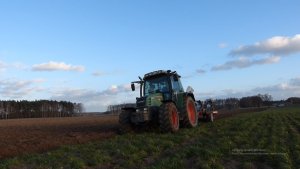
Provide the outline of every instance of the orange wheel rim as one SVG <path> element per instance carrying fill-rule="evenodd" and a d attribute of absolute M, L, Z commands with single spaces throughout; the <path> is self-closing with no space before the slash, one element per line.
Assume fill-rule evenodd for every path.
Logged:
<path fill-rule="evenodd" d="M 178 124 L 179 126 L 178 121 L 178 115 L 176 111 L 172 111 L 172 124 L 174 128 L 178 128 Z"/>
<path fill-rule="evenodd" d="M 194 124 L 196 123 L 196 115 L 195 108 L 193 102 L 189 102 L 188 105 L 188 112 L 189 118 L 193 125 Z"/>

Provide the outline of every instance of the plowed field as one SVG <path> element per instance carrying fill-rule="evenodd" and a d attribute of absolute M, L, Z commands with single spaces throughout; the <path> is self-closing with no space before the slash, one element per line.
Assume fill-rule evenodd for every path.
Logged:
<path fill-rule="evenodd" d="M 116 129 L 118 126 L 118 121 L 117 116 L 97 116 L 93 117 L 80 117 L 58 118 L 49 118 L 27 119 L 0 120 L 0 158 L 5 158 L 28 153 L 37 152 L 42 152 L 56 148 L 62 145 L 71 144 L 78 144 L 85 143 L 89 141 L 105 139 L 114 136 L 116 133 Z"/>

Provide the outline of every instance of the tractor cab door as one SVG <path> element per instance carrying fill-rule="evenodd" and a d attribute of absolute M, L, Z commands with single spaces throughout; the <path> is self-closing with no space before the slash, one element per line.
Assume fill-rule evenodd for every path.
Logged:
<path fill-rule="evenodd" d="M 171 76 L 172 93 L 172 100 L 174 101 L 178 108 L 178 112 L 179 111 L 183 109 L 183 106 L 185 94 L 183 87 L 179 78 L 177 77 Z"/>

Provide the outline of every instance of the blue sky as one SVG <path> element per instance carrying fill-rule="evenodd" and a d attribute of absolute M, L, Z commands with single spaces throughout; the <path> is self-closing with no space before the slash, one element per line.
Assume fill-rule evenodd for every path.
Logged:
<path fill-rule="evenodd" d="M 246 1 L 183 1 L 172 0 L 167 1 L 147 0 L 143 1 L 125 0 L 114 0 L 108 1 L 94 0 L 69 0 L 51 0 L 38 1 L 5 0 L 0 2 L 0 99 L 26 99 L 30 100 L 43 99 L 69 100 L 75 102 L 83 102 L 87 111 L 104 111 L 108 105 L 134 101 L 138 93 L 129 91 L 129 84 L 138 77 L 150 71 L 161 69 L 173 69 L 183 76 L 182 82 L 185 87 L 192 86 L 198 99 L 213 98 L 240 97 L 267 93 L 273 95 L 274 99 L 285 99 L 291 96 L 300 96 L 300 42 L 299 1 L 260 1 L 256 0 Z"/>

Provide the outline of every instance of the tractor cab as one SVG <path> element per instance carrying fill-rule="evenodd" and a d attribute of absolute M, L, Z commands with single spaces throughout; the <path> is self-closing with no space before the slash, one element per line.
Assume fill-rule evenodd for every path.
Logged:
<path fill-rule="evenodd" d="M 179 94 L 184 92 L 184 90 L 180 81 L 180 75 L 179 75 L 175 72 L 159 70 L 160 71 L 156 71 L 145 74 L 144 78 L 142 80 L 138 81 L 132 82 L 132 89 L 134 92 L 135 88 L 135 83 L 139 83 L 140 85 L 140 96 L 137 100 L 137 108 L 152 107 L 159 106 L 164 102 L 168 101 L 172 101 L 173 99 L 178 100 L 178 96 Z"/>

